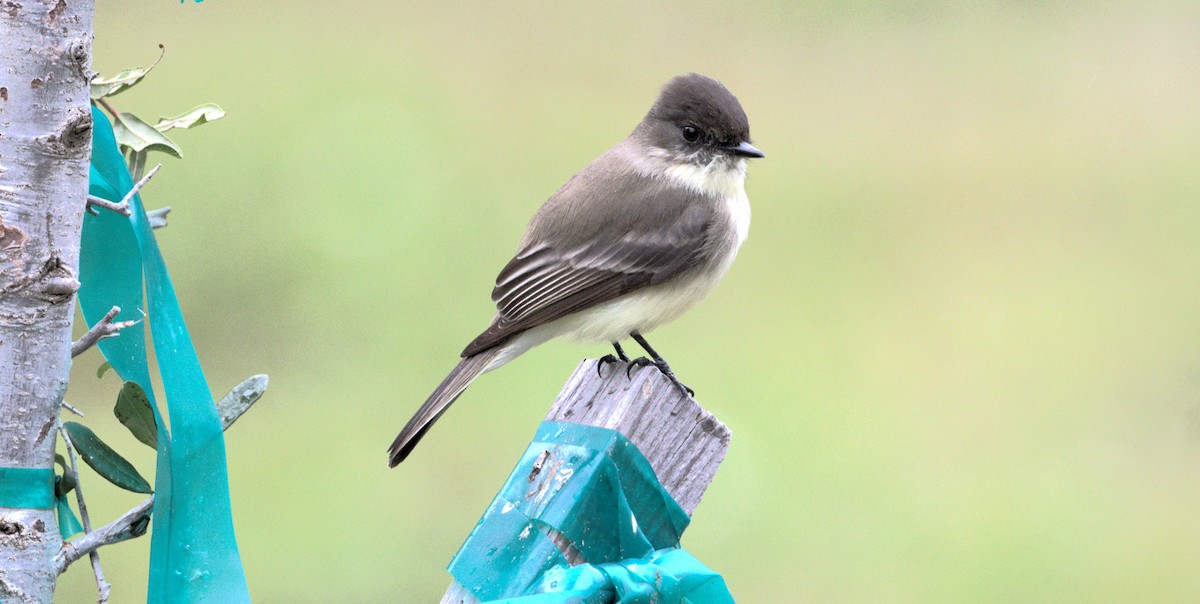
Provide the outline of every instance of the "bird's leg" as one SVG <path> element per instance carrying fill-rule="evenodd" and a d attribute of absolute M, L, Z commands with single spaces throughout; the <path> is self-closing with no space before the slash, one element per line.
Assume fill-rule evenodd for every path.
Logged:
<path fill-rule="evenodd" d="M 612 345 L 616 351 L 617 355 L 608 354 L 600 358 L 597 367 L 597 372 L 602 378 L 601 367 L 607 364 L 619 361 L 629 363 L 630 359 L 622 348 L 618 342 L 612 342 Z"/>
<path fill-rule="evenodd" d="M 630 362 L 630 359 L 625 352 L 618 342 L 613 342 L 612 344 L 616 352 L 619 359 L 624 362 Z"/>
<path fill-rule="evenodd" d="M 690 396 L 694 396 L 694 391 L 679 380 L 671 369 L 668 363 L 655 351 L 641 334 L 635 332 L 630 334 L 633 339 L 653 358 L 653 362 L 643 357 L 633 360 L 631 364 L 642 366 L 654 364 L 672 383 Z"/>

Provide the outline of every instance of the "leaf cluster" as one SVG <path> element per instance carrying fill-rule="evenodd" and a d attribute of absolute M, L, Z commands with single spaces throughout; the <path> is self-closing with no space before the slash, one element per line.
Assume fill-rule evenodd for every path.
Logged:
<path fill-rule="evenodd" d="M 132 113 L 112 111 L 114 120 L 113 129 L 117 142 L 123 153 L 130 154 L 157 151 L 166 153 L 177 158 L 182 158 L 182 150 L 166 133 L 173 129 L 188 129 L 223 118 L 226 112 L 214 103 L 205 103 L 174 117 L 160 117 L 158 122 L 153 125 Z M 140 82 L 162 59 L 165 50 L 154 63 L 147 67 L 127 68 L 110 77 L 96 77 L 90 81 L 90 96 L 93 102 L 98 102 L 111 109 L 104 100 L 130 89 Z"/>
<path fill-rule="evenodd" d="M 73 445 L 84 462 L 105 479 L 123 489 L 139 493 L 153 493 L 151 486 L 132 464 L 106 443 L 87 426 L 74 422 L 65 422 L 64 427 Z M 157 449 L 159 433 L 156 417 L 151 402 L 144 389 L 137 382 L 125 381 L 119 393 L 113 411 L 117 418 L 138 441 L 153 449 Z M 266 375 L 254 375 L 235 387 L 215 405 L 225 430 L 265 393 L 268 381 Z M 66 468 L 66 463 L 59 454 L 55 461 L 65 469 L 56 487 L 56 494 L 64 495 L 74 488 L 76 479 Z"/>

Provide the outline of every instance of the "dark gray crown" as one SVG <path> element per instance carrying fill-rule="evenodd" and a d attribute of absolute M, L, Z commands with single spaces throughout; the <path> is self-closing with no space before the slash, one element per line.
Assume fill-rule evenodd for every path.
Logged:
<path fill-rule="evenodd" d="M 687 124 L 694 125 L 721 143 L 749 141 L 749 126 L 747 117 L 736 97 L 720 82 L 702 75 L 693 73 L 676 77 L 667 83 L 647 115 L 647 121 L 653 120 L 665 122 L 681 127 Z"/>

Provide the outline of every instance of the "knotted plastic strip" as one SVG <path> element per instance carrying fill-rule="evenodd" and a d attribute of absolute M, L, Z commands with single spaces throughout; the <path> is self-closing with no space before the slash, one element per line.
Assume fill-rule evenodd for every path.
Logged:
<path fill-rule="evenodd" d="M 595 604 L 668 604 L 675 603 L 698 604 L 733 604 L 733 599 L 720 575 L 709 569 L 684 550 L 675 548 L 656 551 L 646 558 L 595 565 L 586 564 L 570 567 L 555 567 L 545 573 L 540 583 L 532 588 L 533 594 L 494 601 L 488 604 L 560 604 L 565 602 Z"/>
<path fill-rule="evenodd" d="M 568 423 L 544 422 L 510 477 L 449 566 L 450 573 L 481 600 L 533 604 L 556 602 L 636 602 L 718 604 L 733 601 L 719 576 L 677 547 L 690 519 L 658 481 L 648 461 L 629 440 L 615 430 Z M 561 533 L 589 564 L 572 567 L 549 535 L 549 528 Z"/>

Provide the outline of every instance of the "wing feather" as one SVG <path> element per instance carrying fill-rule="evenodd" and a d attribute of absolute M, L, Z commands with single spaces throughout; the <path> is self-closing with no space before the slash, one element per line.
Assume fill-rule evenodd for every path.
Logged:
<path fill-rule="evenodd" d="M 613 190 L 613 186 L 595 186 L 598 177 L 591 175 L 592 186 L 581 186 L 590 180 L 586 169 L 555 195 L 543 207 L 527 232 L 522 248 L 498 275 L 492 297 L 498 307 L 494 322 L 462 352 L 466 357 L 497 345 L 523 331 L 653 284 L 661 283 L 698 264 L 708 250 L 715 203 L 695 193 L 648 177 Z M 581 204 L 602 204 L 608 215 L 597 216 L 593 205 L 586 225 L 578 219 Z M 594 190 L 626 197 L 619 210 L 594 196 Z"/>

